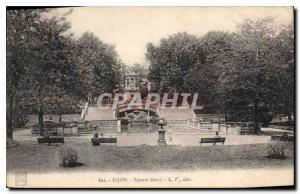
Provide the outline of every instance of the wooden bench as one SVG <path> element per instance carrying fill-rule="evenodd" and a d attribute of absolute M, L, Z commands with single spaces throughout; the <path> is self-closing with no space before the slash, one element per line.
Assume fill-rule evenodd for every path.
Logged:
<path fill-rule="evenodd" d="M 284 136 L 280 135 L 282 136 L 278 135 L 273 135 L 275 136 L 271 136 L 271 140 L 274 141 L 294 141 L 294 136 Z"/>
<path fill-rule="evenodd" d="M 58 127 L 60 127 L 60 124 L 56 123 L 52 121 L 45 121 L 43 125 L 44 130 L 44 134 L 47 134 L 49 136 L 57 136 L 58 132 Z"/>
<path fill-rule="evenodd" d="M 117 139 L 118 138 L 100 138 L 94 137 L 92 138 L 91 139 L 92 145 L 94 146 L 98 146 L 102 143 L 114 143 L 116 147 Z"/>
<path fill-rule="evenodd" d="M 201 138 L 200 142 L 199 140 L 200 145 L 203 143 L 213 143 L 213 145 L 216 145 L 216 143 L 222 143 L 224 144 L 226 138 L 224 137 L 215 137 L 211 138 Z"/>
<path fill-rule="evenodd" d="M 42 133 L 47 133 L 47 135 L 50 135 L 57 136 L 58 132 L 57 134 L 57 128 L 61 126 L 59 124 L 52 121 L 45 121 L 43 124 L 43 129 Z M 36 125 L 32 126 L 32 134 L 41 134 L 40 127 L 37 123 Z"/>
<path fill-rule="evenodd" d="M 51 145 L 51 143 L 60 143 L 64 144 L 64 137 L 40 137 L 42 138 L 37 138 L 37 140 L 39 144 L 44 143 L 48 143 L 48 145 Z"/>

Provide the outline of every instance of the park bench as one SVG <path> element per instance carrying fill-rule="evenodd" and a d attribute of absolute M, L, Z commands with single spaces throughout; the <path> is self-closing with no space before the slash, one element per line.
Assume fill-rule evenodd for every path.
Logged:
<path fill-rule="evenodd" d="M 117 139 L 118 138 L 102 138 L 94 137 L 92 138 L 91 139 L 92 145 L 94 146 L 98 146 L 102 143 L 114 143 L 116 147 Z"/>
<path fill-rule="evenodd" d="M 287 136 L 277 135 L 273 135 L 272 137 L 271 135 L 271 140 L 274 141 L 294 141 L 294 136 Z"/>
<path fill-rule="evenodd" d="M 51 145 L 52 142 L 52 144 L 55 143 L 60 143 L 64 144 L 64 137 L 39 137 L 41 138 L 37 138 L 38 143 L 40 144 L 44 143 L 48 143 L 48 145 Z"/>
<path fill-rule="evenodd" d="M 43 124 L 43 129 L 42 133 L 47 133 L 47 135 L 50 135 L 57 136 L 58 132 L 57 134 L 57 128 L 60 127 L 59 124 L 52 121 L 45 121 Z M 38 124 L 32 126 L 32 131 L 31 129 L 32 134 L 41 134 L 41 132 Z"/>
<path fill-rule="evenodd" d="M 213 143 L 214 146 L 216 143 L 222 143 L 224 144 L 226 138 L 224 137 L 213 137 L 211 138 L 201 138 L 200 142 L 199 140 L 200 145 L 203 143 Z"/>

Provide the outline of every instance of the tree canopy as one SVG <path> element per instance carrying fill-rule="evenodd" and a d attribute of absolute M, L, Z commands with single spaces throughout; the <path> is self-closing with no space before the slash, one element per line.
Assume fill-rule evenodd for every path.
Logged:
<path fill-rule="evenodd" d="M 248 19 L 236 27 L 239 29 L 233 33 L 214 31 L 209 32 L 202 37 L 198 37 L 184 33 L 180 33 L 169 36 L 167 39 L 161 39 L 160 43 L 156 46 L 150 42 L 147 46 L 147 50 L 146 57 L 150 64 L 148 78 L 156 87 L 156 91 L 181 92 L 199 92 L 202 103 L 205 105 L 204 112 L 213 113 L 227 113 L 230 117 L 227 119 L 234 121 L 253 121 L 256 123 L 267 123 L 275 114 L 282 113 L 289 115 L 294 114 L 294 69 L 293 28 L 290 26 L 284 26 L 279 30 L 275 30 L 273 18 L 265 18 L 255 21 Z"/>
<path fill-rule="evenodd" d="M 84 33 L 79 39 L 74 38 L 70 32 L 69 34 L 70 24 L 66 22 L 64 17 L 45 17 L 44 13 L 48 11 L 47 9 L 19 9 L 19 10 L 7 10 L 7 97 L 8 101 L 7 112 L 8 137 L 12 138 L 12 131 L 13 123 L 25 114 L 34 114 L 38 113 L 41 132 L 43 129 L 43 114 L 47 113 L 60 115 L 64 113 L 80 111 L 79 105 L 81 101 L 85 101 L 88 96 L 96 95 L 100 93 L 112 91 L 119 82 L 120 68 L 121 63 L 113 46 L 104 43 L 94 35 L 88 32 Z"/>
<path fill-rule="evenodd" d="M 144 65 L 136 64 L 130 67 L 122 63 L 113 45 L 104 42 L 92 32 L 84 32 L 79 38 L 75 38 L 70 31 L 70 24 L 62 17 L 45 17 L 46 9 L 19 9 L 17 10 L 7 10 L 7 50 L 6 54 L 7 104 L 7 136 L 12 138 L 12 129 L 14 124 L 28 114 L 38 114 L 41 131 L 43 130 L 43 115 L 47 113 L 61 115 L 65 113 L 72 113 L 80 111 L 79 105 L 86 101 L 90 101 L 102 93 L 113 92 L 122 89 L 124 76 L 131 71 L 139 75 L 142 81 L 140 87 L 143 94 L 147 93 L 146 77 L 151 83 L 152 92 L 166 93 L 183 92 L 199 93 L 201 102 L 204 106 L 203 113 L 226 113 L 228 121 L 252 121 L 256 123 L 268 123 L 273 116 L 280 114 L 291 116 L 294 112 L 295 89 L 294 30 L 292 25 L 283 26 L 279 29 L 274 29 L 274 22 L 272 18 L 266 18 L 254 21 L 249 19 L 238 25 L 236 32 L 211 31 L 199 37 L 185 32 L 174 34 L 160 40 L 159 44 L 147 43 L 146 59 L 149 63 L 148 70 Z"/>

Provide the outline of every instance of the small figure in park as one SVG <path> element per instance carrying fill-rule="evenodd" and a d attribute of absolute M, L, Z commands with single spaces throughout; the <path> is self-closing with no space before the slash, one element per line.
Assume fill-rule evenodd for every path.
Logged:
<path fill-rule="evenodd" d="M 95 126 L 93 134 L 95 138 L 98 138 L 98 134 L 97 129 Z"/>
<path fill-rule="evenodd" d="M 220 138 L 219 133 L 220 132 L 216 132 L 216 136 L 215 134 L 214 138 Z M 215 141 L 213 145 L 216 145 L 216 143 Z"/>
<path fill-rule="evenodd" d="M 219 135 L 219 131 L 218 133 L 217 131 L 215 137 L 221 137 Z"/>

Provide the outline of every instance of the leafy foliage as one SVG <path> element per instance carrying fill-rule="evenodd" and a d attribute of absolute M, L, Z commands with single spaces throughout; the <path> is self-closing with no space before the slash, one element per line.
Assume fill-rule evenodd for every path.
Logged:
<path fill-rule="evenodd" d="M 148 79 L 155 84 L 155 91 L 174 92 L 196 92 L 200 93 L 202 101 L 205 104 L 203 112 L 214 113 L 225 113 L 228 120 L 235 121 L 254 121 L 257 125 L 258 129 L 258 123 L 268 124 L 273 116 L 280 113 L 290 115 L 294 113 L 294 65 L 293 28 L 290 26 L 284 26 L 279 30 L 275 30 L 273 23 L 273 18 L 265 18 L 260 20 L 254 21 L 248 19 L 238 26 L 238 31 L 234 33 L 230 33 L 218 31 L 212 31 L 199 38 L 185 33 L 181 33 L 170 36 L 166 39 L 161 39 L 160 43 L 157 47 L 150 42 L 147 46 L 147 51 L 146 55 L 147 59 L 150 63 Z"/>
<path fill-rule="evenodd" d="M 274 23 L 272 17 L 254 21 L 247 19 L 237 27 L 237 31 L 233 33 L 218 31 L 212 31 L 200 37 L 183 33 L 175 34 L 161 40 L 159 45 L 148 43 L 146 57 L 150 65 L 148 70 L 138 63 L 129 68 L 121 62 L 115 50 L 114 46 L 103 42 L 91 32 L 86 32 L 76 40 L 69 31 L 71 25 L 62 17 L 45 17 L 46 9 L 7 10 L 7 69 L 6 73 L 7 83 L 7 136 L 12 138 L 12 132 L 13 124 L 20 120 L 21 126 L 25 121 L 25 114 L 39 114 L 39 125 L 42 132 L 43 128 L 43 113 L 60 114 L 79 111 L 79 105 L 87 100 L 91 101 L 100 94 L 107 92 L 114 92 L 121 89 L 126 72 L 132 71 L 139 75 L 142 80 L 146 81 L 146 76 L 151 83 L 152 92 L 168 93 L 181 92 L 196 92 L 200 94 L 201 101 L 205 105 L 203 113 L 225 113 L 228 121 L 251 121 L 268 124 L 273 116 L 283 114 L 288 115 L 291 122 L 291 116 L 294 112 L 295 89 L 294 32 L 293 25 L 283 26 L 278 30 L 274 30 Z M 140 88 L 143 94 L 147 92 L 147 82 L 141 82 Z"/>
<path fill-rule="evenodd" d="M 81 82 L 84 96 L 97 96 L 105 92 L 112 92 L 112 90 L 116 88 L 116 86 L 119 82 L 118 77 L 118 70 L 121 64 L 115 51 L 113 46 L 106 44 L 101 41 L 93 34 L 89 32 L 85 32 L 76 42 L 77 46 L 77 62 L 78 60 L 77 66 L 78 72 L 81 76 Z"/>
<path fill-rule="evenodd" d="M 79 161 L 78 163 L 79 157 L 79 155 L 77 150 L 71 147 L 68 147 L 64 146 L 59 149 L 58 156 L 60 160 L 62 168 L 63 167 L 75 167 L 80 165 Z"/>
<path fill-rule="evenodd" d="M 286 147 L 286 143 L 282 141 L 275 141 L 277 142 L 273 142 L 268 145 L 267 155 L 269 158 L 278 159 L 285 159 L 286 157 L 286 152 L 285 154 Z"/>
<path fill-rule="evenodd" d="M 48 9 L 7 10 L 7 94 L 8 104 L 7 109 L 8 137 L 12 138 L 12 131 L 13 123 L 28 114 L 39 114 L 39 122 L 41 133 L 43 130 L 43 114 L 46 113 L 60 115 L 69 112 L 75 112 L 79 111 L 78 105 L 91 93 L 94 95 L 104 92 L 110 92 L 118 83 L 120 74 L 119 69 L 121 65 L 113 46 L 105 44 L 91 33 L 85 33 L 82 37 L 77 40 L 69 33 L 70 24 L 66 22 L 64 17 L 54 17 L 50 18 L 43 15 Z"/>

